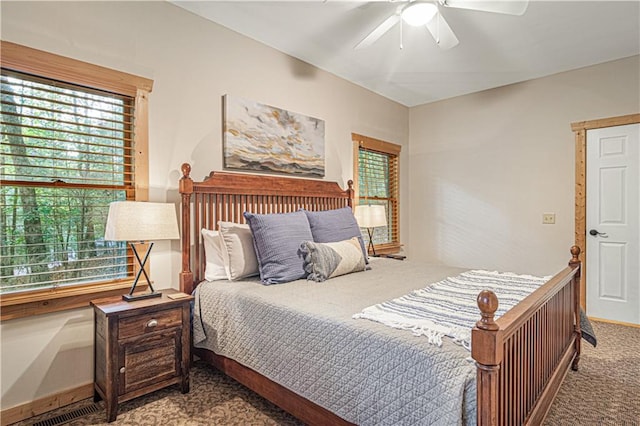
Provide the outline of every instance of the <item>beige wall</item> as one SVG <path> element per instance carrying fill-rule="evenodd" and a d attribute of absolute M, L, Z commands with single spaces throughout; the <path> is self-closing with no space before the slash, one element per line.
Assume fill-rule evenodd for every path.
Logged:
<path fill-rule="evenodd" d="M 562 268 L 570 258 L 569 249 L 574 240 L 574 137 L 569 123 L 640 112 L 640 56 L 629 58 L 412 108 L 410 112 L 409 176 L 410 206 L 410 256 L 415 259 L 429 259 L 465 267 L 515 271 L 538 274 L 554 274 Z M 542 225 L 542 213 L 556 213 L 556 225 Z"/>
<path fill-rule="evenodd" d="M 222 95 L 229 93 L 325 120 L 326 179 L 337 181 L 342 185 L 352 177 L 351 131 L 404 145 L 408 142 L 408 108 L 396 103 L 164 2 L 13 2 L 1 1 L 2 39 L 150 78 L 155 82 L 150 101 L 150 201 L 175 201 L 181 163 L 190 162 L 193 167 L 192 177 L 201 179 L 211 170 L 221 170 L 222 164 Z M 91 309 L 4 322 L 0 327 L 1 337 L 2 410 L 61 390 L 92 382 L 93 327 Z M 178 285 L 180 242 L 156 244 L 152 257 L 152 275 L 161 288 Z M 403 193 L 407 193 L 408 171 L 403 169 Z M 406 147 L 400 161 L 407 163 Z M 408 211 L 402 214 L 408 222 Z"/>

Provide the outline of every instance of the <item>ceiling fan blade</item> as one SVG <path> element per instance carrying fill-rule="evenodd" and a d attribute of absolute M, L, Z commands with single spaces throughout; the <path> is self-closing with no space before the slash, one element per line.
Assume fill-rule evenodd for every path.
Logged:
<path fill-rule="evenodd" d="M 441 13 L 438 12 L 433 19 L 426 24 L 427 28 L 436 41 L 437 45 L 444 50 L 449 49 L 457 45 L 459 42 L 453 31 L 444 18 Z"/>
<path fill-rule="evenodd" d="M 364 48 L 369 46 L 375 42 L 394 26 L 400 19 L 400 14 L 394 13 L 379 25 L 372 31 L 361 41 L 353 49 L 359 49 Z"/>
<path fill-rule="evenodd" d="M 448 0 L 440 0 L 440 4 L 446 7 L 457 8 L 481 11 L 513 15 L 523 15 L 528 6 L 528 0 Z"/>

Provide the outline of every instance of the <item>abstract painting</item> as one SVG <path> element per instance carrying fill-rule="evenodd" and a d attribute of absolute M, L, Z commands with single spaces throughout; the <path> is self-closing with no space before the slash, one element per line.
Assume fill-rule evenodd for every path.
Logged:
<path fill-rule="evenodd" d="M 224 168 L 231 169 L 248 170 L 302 175 L 314 177 L 323 177 L 325 173 L 324 160 L 324 135 L 325 131 L 324 120 L 303 115 L 235 96 L 225 95 L 224 122 Z"/>

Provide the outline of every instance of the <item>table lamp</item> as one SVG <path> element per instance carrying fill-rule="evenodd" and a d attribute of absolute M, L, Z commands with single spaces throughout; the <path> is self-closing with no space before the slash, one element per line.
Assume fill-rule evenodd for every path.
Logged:
<path fill-rule="evenodd" d="M 110 241 L 128 241 L 137 260 L 139 268 L 129 293 L 122 296 L 124 301 L 132 301 L 162 296 L 160 292 L 155 291 L 145 269 L 145 266 L 154 243 L 149 241 L 179 239 L 179 234 L 174 204 L 130 201 L 119 201 L 110 203 L 104 238 Z M 133 294 L 141 274 L 144 274 L 151 292 Z M 137 251 L 134 242 L 150 242 L 149 246 L 142 261 Z"/>
<path fill-rule="evenodd" d="M 373 228 L 387 226 L 386 210 L 384 205 L 356 205 L 354 215 L 359 226 L 367 229 L 369 239 L 369 243 L 367 251 L 371 251 L 376 257 L 375 247 L 373 243 Z"/>

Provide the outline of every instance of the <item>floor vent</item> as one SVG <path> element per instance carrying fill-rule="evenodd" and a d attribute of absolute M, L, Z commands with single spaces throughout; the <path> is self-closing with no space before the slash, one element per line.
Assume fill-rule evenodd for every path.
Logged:
<path fill-rule="evenodd" d="M 100 404 L 96 403 L 65 413 L 49 419 L 37 422 L 32 426 L 55 426 L 62 425 L 68 422 L 77 418 L 82 417 L 95 412 L 99 411 L 101 408 Z"/>

